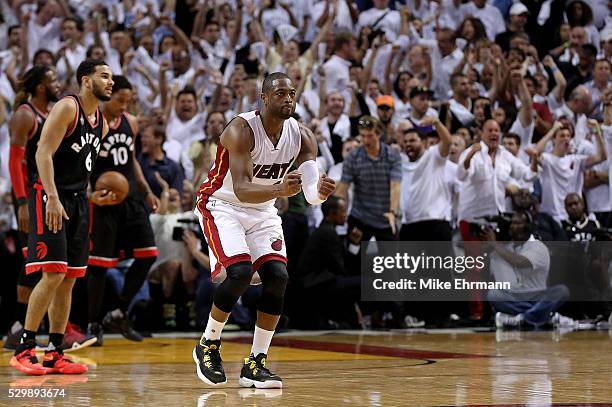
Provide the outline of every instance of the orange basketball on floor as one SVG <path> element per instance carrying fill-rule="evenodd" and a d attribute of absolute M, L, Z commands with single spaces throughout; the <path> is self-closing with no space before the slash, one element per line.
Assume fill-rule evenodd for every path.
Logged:
<path fill-rule="evenodd" d="M 122 174 L 116 171 L 108 171 L 101 174 L 97 180 L 95 186 L 95 191 L 104 190 L 109 190 L 115 193 L 117 198 L 116 203 L 121 203 L 127 196 L 129 192 L 129 183 L 126 177 Z"/>

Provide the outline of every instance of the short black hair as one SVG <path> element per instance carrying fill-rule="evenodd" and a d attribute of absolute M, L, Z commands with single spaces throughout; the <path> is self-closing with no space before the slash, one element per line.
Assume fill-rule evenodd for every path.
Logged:
<path fill-rule="evenodd" d="M 159 139 L 164 143 L 166 140 L 166 128 L 163 126 L 153 124 L 149 124 L 145 129 L 151 128 L 152 129 L 153 137 Z"/>
<path fill-rule="evenodd" d="M 281 72 L 273 72 L 265 77 L 262 87 L 262 93 L 267 93 L 273 90 L 273 84 L 274 80 L 287 79 L 291 81 L 290 77 L 285 73 Z"/>
<path fill-rule="evenodd" d="M 98 66 L 108 66 L 108 64 L 102 60 L 92 59 L 87 59 L 80 63 L 77 69 L 76 74 L 77 83 L 79 87 L 82 85 L 82 80 L 83 76 L 89 76 L 95 73 Z"/>
<path fill-rule="evenodd" d="M 94 44 L 89 47 L 88 48 L 86 52 L 86 58 L 91 58 L 94 50 L 97 48 L 99 48 L 103 50 L 104 51 L 104 55 L 106 55 L 106 52 L 103 46 L 102 45 L 98 45 Z"/>
<path fill-rule="evenodd" d="M 520 136 L 515 133 L 507 133 L 503 135 L 502 140 L 505 138 L 509 138 L 514 139 L 517 144 L 517 146 L 521 146 L 521 140 Z"/>
<path fill-rule="evenodd" d="M 41 48 L 34 53 L 32 61 L 35 61 L 41 54 L 45 54 L 45 53 L 50 55 L 53 60 L 54 58 L 54 56 L 52 52 L 47 49 Z"/>
<path fill-rule="evenodd" d="M 583 44 L 581 48 L 583 52 L 585 52 L 594 58 L 597 56 L 598 52 L 596 47 L 592 44 Z"/>
<path fill-rule="evenodd" d="M 344 199 L 339 197 L 331 195 L 326 201 L 322 203 L 321 208 L 324 217 L 328 216 L 332 213 L 338 210 L 340 200 Z"/>
<path fill-rule="evenodd" d="M 9 25 L 7 32 L 7 36 L 10 36 L 13 30 L 20 28 L 22 27 L 19 25 L 11 25 L 10 27 Z"/>
<path fill-rule="evenodd" d="M 177 93 L 176 100 L 178 100 L 182 95 L 189 94 L 193 96 L 196 101 L 197 101 L 197 93 L 194 87 L 190 85 L 186 85 L 184 88 Z"/>
<path fill-rule="evenodd" d="M 84 26 L 83 22 L 80 18 L 78 19 L 74 17 L 65 17 L 62 22 L 62 26 L 65 22 L 70 21 L 75 22 L 76 28 L 79 32 L 83 32 L 84 30 Z"/>
<path fill-rule="evenodd" d="M 119 75 L 115 75 L 117 76 L 113 76 L 113 82 L 114 82 L 112 90 L 113 93 L 117 92 L 123 89 L 127 89 L 132 90 L 132 86 L 131 84 L 125 76 Z"/>

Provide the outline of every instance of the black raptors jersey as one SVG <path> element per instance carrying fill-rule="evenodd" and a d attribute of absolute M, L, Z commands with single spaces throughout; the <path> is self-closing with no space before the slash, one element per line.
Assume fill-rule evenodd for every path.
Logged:
<path fill-rule="evenodd" d="M 77 96 L 70 95 L 66 98 L 73 98 L 77 103 L 77 113 L 74 121 L 68 129 L 53 158 L 55 175 L 55 182 L 58 190 L 77 191 L 86 191 L 91 173 L 99 151 L 104 128 L 102 115 L 99 108 L 96 109 L 94 123 L 90 122 Z"/>
<path fill-rule="evenodd" d="M 28 136 L 28 140 L 26 146 L 25 161 L 27 172 L 27 177 L 25 170 L 23 173 L 27 181 L 25 184 L 28 189 L 37 181 L 38 177 L 37 165 L 36 162 L 35 157 L 42 130 L 47 116 L 45 115 L 28 102 L 20 106 L 19 108 L 24 108 L 28 109 L 33 113 L 35 120 L 33 128 Z"/>
<path fill-rule="evenodd" d="M 102 143 L 100 149 L 94 170 L 91 176 L 91 184 L 94 185 L 97 179 L 103 172 L 110 171 L 116 171 L 121 173 L 127 178 L 130 185 L 130 195 L 132 196 L 135 191 L 135 183 L 133 154 L 135 141 L 133 132 L 128 119 L 124 113 L 118 118 L 118 122 L 113 126 L 109 126 L 109 133 Z"/>

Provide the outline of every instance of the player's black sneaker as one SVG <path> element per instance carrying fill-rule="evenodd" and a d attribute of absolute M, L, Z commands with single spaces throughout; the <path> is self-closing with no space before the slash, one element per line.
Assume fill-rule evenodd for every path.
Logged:
<path fill-rule="evenodd" d="M 212 386 L 225 384 L 227 381 L 223 367 L 220 352 L 220 340 L 206 340 L 203 344 L 201 339 L 193 350 L 192 355 L 197 367 L 196 371 L 199 378 L 204 382 Z"/>
<path fill-rule="evenodd" d="M 92 345 L 92 346 L 97 347 L 103 346 L 103 342 L 104 338 L 103 337 L 104 332 L 103 327 L 101 323 L 89 323 L 87 329 L 87 335 L 89 336 L 93 336 L 97 338 L 97 342 Z"/>
<path fill-rule="evenodd" d="M 261 353 L 255 357 L 251 354 L 249 358 L 245 358 L 239 381 L 239 385 L 243 387 L 268 388 L 282 388 L 282 379 L 277 375 L 271 372 L 265 367 L 267 355 L 262 353 Z"/>
<path fill-rule="evenodd" d="M 132 326 L 131 322 L 126 314 L 116 315 L 113 310 L 112 312 L 107 313 L 107 314 L 102 321 L 104 328 L 112 332 L 121 333 L 126 339 L 134 341 L 143 341 L 142 335 L 135 330 Z"/>

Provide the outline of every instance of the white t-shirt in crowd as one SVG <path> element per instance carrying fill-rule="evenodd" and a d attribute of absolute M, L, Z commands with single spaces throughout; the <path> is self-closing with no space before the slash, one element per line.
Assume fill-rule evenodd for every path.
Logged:
<path fill-rule="evenodd" d="M 612 203 L 610 199 L 610 190 L 609 183 L 603 184 L 590 188 L 584 188 L 584 193 L 588 210 L 588 212 L 609 212 L 612 208 Z M 595 171 L 609 173 L 609 161 L 606 160 L 591 167 L 588 169 Z M 598 150 L 598 143 L 590 143 L 591 149 L 585 153 L 589 155 L 595 154 Z M 608 142 L 604 141 L 607 146 Z M 608 146 L 604 148 L 610 149 Z"/>
<path fill-rule="evenodd" d="M 400 198 L 400 206 L 403 215 L 402 222 L 406 224 L 429 220 L 451 220 L 451 192 L 446 177 L 446 157 L 441 155 L 439 146 L 433 146 L 423 152 L 422 156 L 414 162 L 410 161 L 407 155 L 402 154 L 402 176 Z"/>
<path fill-rule="evenodd" d="M 581 194 L 583 185 L 583 176 L 586 166 L 587 155 L 570 154 L 563 157 L 559 157 L 549 153 L 545 152 L 541 154 L 541 165 L 542 167 L 540 176 L 542 187 L 542 204 L 539 211 L 549 214 L 559 222 L 568 218 L 564 202 L 566 196 L 571 193 L 576 193 Z"/>
<path fill-rule="evenodd" d="M 527 241 L 522 244 L 516 244 L 512 242 L 505 243 L 505 248 L 529 260 L 530 266 L 520 268 L 516 267 L 509 263 L 494 251 L 491 255 L 491 265 L 490 267 L 497 282 L 511 282 L 511 291 L 522 292 L 527 292 L 538 291 L 546 289 L 550 265 L 550 254 L 545 244 L 540 241 L 535 239 L 532 234 Z"/>
<path fill-rule="evenodd" d="M 400 22 L 401 20 L 399 12 L 388 8 L 384 9 L 371 8 L 371 9 L 361 12 L 359 16 L 356 29 L 356 33 L 359 33 L 364 26 L 371 26 L 380 19 L 374 28 L 383 30 L 387 35 L 387 39 L 393 42 L 400 32 Z"/>

